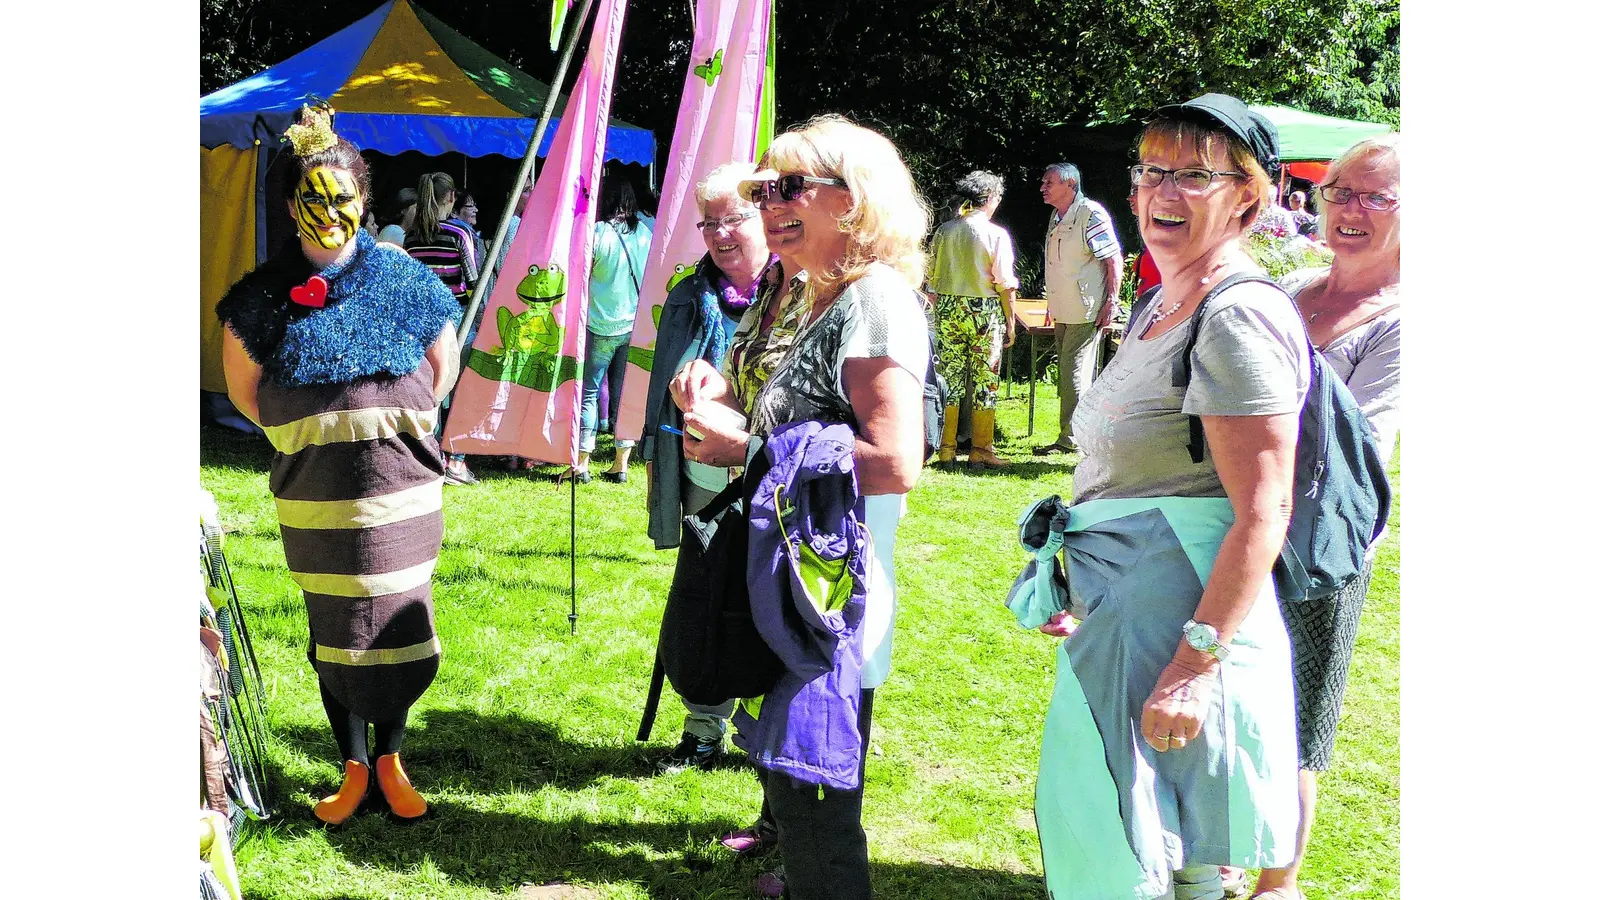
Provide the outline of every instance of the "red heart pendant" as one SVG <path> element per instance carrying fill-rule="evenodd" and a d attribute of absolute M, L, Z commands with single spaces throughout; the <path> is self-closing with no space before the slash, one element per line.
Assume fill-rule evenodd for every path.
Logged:
<path fill-rule="evenodd" d="M 305 285 L 291 287 L 290 294 L 290 299 L 300 305 L 316 308 L 324 308 L 327 296 L 328 288 L 326 280 L 319 275 L 313 275 Z"/>

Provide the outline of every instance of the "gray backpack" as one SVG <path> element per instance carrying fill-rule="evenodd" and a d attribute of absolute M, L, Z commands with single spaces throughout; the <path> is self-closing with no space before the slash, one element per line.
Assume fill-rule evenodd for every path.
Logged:
<path fill-rule="evenodd" d="M 1351 583 L 1363 569 L 1367 553 L 1388 519 L 1391 495 L 1375 432 L 1345 384 L 1308 340 L 1311 368 L 1310 386 L 1300 416 L 1295 460 L 1293 508 L 1285 543 L 1272 572 L 1277 593 L 1281 600 L 1296 602 L 1327 597 Z M 1235 274 L 1223 280 L 1203 298 L 1193 314 L 1190 334 L 1174 373 L 1173 386 L 1188 387 L 1202 317 L 1211 299 L 1234 285 L 1254 281 L 1282 289 L 1268 277 L 1252 274 Z M 1190 415 L 1190 458 L 1198 464 L 1204 457 L 1204 435 L 1200 417 Z"/>

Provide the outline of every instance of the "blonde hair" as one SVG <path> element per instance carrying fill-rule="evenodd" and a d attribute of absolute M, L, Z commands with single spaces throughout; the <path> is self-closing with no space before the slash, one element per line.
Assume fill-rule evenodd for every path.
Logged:
<path fill-rule="evenodd" d="M 834 114 L 818 116 L 774 138 L 759 165 L 783 172 L 801 172 L 844 180 L 853 204 L 839 221 L 839 228 L 849 236 L 845 258 L 832 271 L 808 273 L 808 279 L 820 290 L 848 284 L 861 277 L 873 263 L 882 263 L 896 270 L 914 286 L 924 283 L 926 261 L 923 246 L 930 219 L 928 208 L 894 144 L 881 134 Z"/>
<path fill-rule="evenodd" d="M 704 179 L 695 186 L 695 197 L 702 217 L 709 203 L 724 199 L 734 199 L 737 207 L 751 207 L 755 206 L 739 194 L 739 186 L 741 182 L 749 179 L 757 170 L 753 163 L 743 162 L 730 162 L 718 166 L 709 171 Z"/>
<path fill-rule="evenodd" d="M 439 234 L 439 224 L 451 214 L 454 206 L 446 204 L 446 198 L 455 192 L 455 183 L 449 174 L 441 172 L 424 174 L 417 185 L 418 203 L 413 230 L 423 241 L 437 241 Z"/>
<path fill-rule="evenodd" d="M 1264 168 L 1244 142 L 1219 128 L 1177 119 L 1159 118 L 1149 124 L 1141 135 L 1138 150 L 1141 157 L 1152 152 L 1175 158 L 1185 145 L 1193 146 L 1205 167 L 1215 171 L 1243 171 L 1256 194 L 1256 202 L 1245 210 L 1241 218 L 1242 231 L 1248 231 L 1269 199 L 1272 183 Z"/>

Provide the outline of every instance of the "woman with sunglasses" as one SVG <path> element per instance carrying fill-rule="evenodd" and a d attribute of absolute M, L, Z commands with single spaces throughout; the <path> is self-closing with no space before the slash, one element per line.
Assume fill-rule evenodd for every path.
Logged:
<path fill-rule="evenodd" d="M 717 368 L 723 366 L 736 330 L 776 258 L 770 252 L 757 208 L 738 193 L 739 184 L 756 169 L 749 163 L 729 163 L 711 170 L 694 191 L 701 218 L 696 224 L 708 251 L 668 293 L 657 324 L 655 359 L 646 396 L 644 430 L 639 444 L 648 482 L 648 529 L 657 549 L 678 548 L 683 517 L 698 512 L 729 484 L 728 470 L 692 460 L 683 452 L 683 417 L 668 388 L 673 376 L 692 364 Z M 712 706 L 685 703 L 688 713 L 680 742 L 659 767 L 665 773 L 715 765 L 725 753 L 723 742 L 733 702 Z"/>
<path fill-rule="evenodd" d="M 776 138 L 761 161 L 765 171 L 745 184 L 746 196 L 758 202 L 770 245 L 805 270 L 805 318 L 792 346 L 756 394 L 746 427 L 726 379 L 708 366 L 696 364 L 673 381 L 672 390 L 684 412 L 685 453 L 693 460 L 720 466 L 743 465 L 752 435 L 765 438 L 780 426 L 801 422 L 847 423 L 854 433 L 854 466 L 872 550 L 866 561 L 865 613 L 856 633 L 861 641 L 860 696 L 812 697 L 811 717 L 855 715 L 861 744 L 849 758 L 865 761 L 875 692 L 889 672 L 895 597 L 893 561 L 895 532 L 924 460 L 922 390 L 929 361 L 929 334 L 919 289 L 926 271 L 922 247 L 929 215 L 895 146 L 883 136 L 837 116 L 821 116 Z M 824 787 L 760 768 L 766 803 L 777 827 L 787 894 L 793 900 L 870 898 L 866 836 L 861 825 L 862 791 Z M 795 721 L 771 710 L 771 694 L 759 712 L 763 721 Z"/>
<path fill-rule="evenodd" d="M 1384 460 L 1392 456 L 1397 437 L 1400 400 L 1400 175 L 1399 134 L 1391 134 L 1359 142 L 1332 164 L 1318 189 L 1324 238 L 1335 256 L 1330 268 L 1293 272 L 1282 280 L 1300 312 L 1311 340 L 1348 387 L 1377 434 Z M 1253 896 L 1281 900 L 1299 900 L 1297 877 L 1308 844 L 1315 807 L 1317 774 L 1329 768 L 1360 617 L 1373 571 L 1370 557 L 1362 574 L 1341 592 L 1321 600 L 1280 604 L 1292 644 L 1299 749 L 1301 819 L 1293 860 L 1287 867 L 1263 870 Z"/>
<path fill-rule="evenodd" d="M 1269 196 L 1269 175 L 1277 166 L 1277 130 L 1234 97 L 1210 94 L 1160 110 L 1141 136 L 1132 176 L 1139 229 L 1162 278 L 1160 290 L 1130 324 L 1123 346 L 1080 400 L 1072 430 L 1085 454 L 1075 474 L 1070 529 L 1094 552 L 1067 556 L 1072 602 L 1084 618 L 1073 627 L 1061 611 L 1042 625 L 1047 634 L 1071 634 L 1058 651 L 1056 688 L 1045 726 L 1035 807 L 1048 888 L 1058 898 L 1174 897 L 1178 900 L 1218 900 L 1224 895 L 1219 866 L 1280 866 L 1291 859 L 1296 821 L 1294 719 L 1289 646 L 1270 575 L 1287 531 L 1299 413 L 1311 379 L 1305 330 L 1286 295 L 1255 266 L 1241 244 Z M 1198 463 L 1191 454 L 1191 416 L 1203 431 Z M 1175 365 L 1190 360 L 1188 385 L 1174 385 Z M 1194 311 L 1210 295 L 1197 322 Z"/>
<path fill-rule="evenodd" d="M 1011 235 L 991 219 L 1003 196 L 1003 182 L 997 174 L 979 170 L 966 175 L 955 185 L 960 215 L 934 231 L 927 286 L 936 296 L 938 364 L 950 388 L 951 405 L 947 409 L 937 460 L 942 465 L 954 462 L 961 398 L 972 392 L 972 447 L 967 464 L 974 468 L 1001 468 L 1008 464 L 994 453 L 994 428 L 1002 348 L 1011 345 L 1015 338 L 1012 305 L 1018 289 Z"/>

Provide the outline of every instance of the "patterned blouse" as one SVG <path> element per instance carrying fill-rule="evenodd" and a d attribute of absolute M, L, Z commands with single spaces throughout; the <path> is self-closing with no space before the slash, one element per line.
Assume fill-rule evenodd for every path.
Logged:
<path fill-rule="evenodd" d="M 741 407 L 748 412 L 757 394 L 791 347 L 805 317 L 804 287 L 806 275 L 803 271 L 785 282 L 780 262 L 770 267 L 754 301 L 742 317 L 733 337 L 723 367 L 723 373 Z M 780 304 L 770 328 L 763 331 L 760 325 L 774 302 Z"/>

